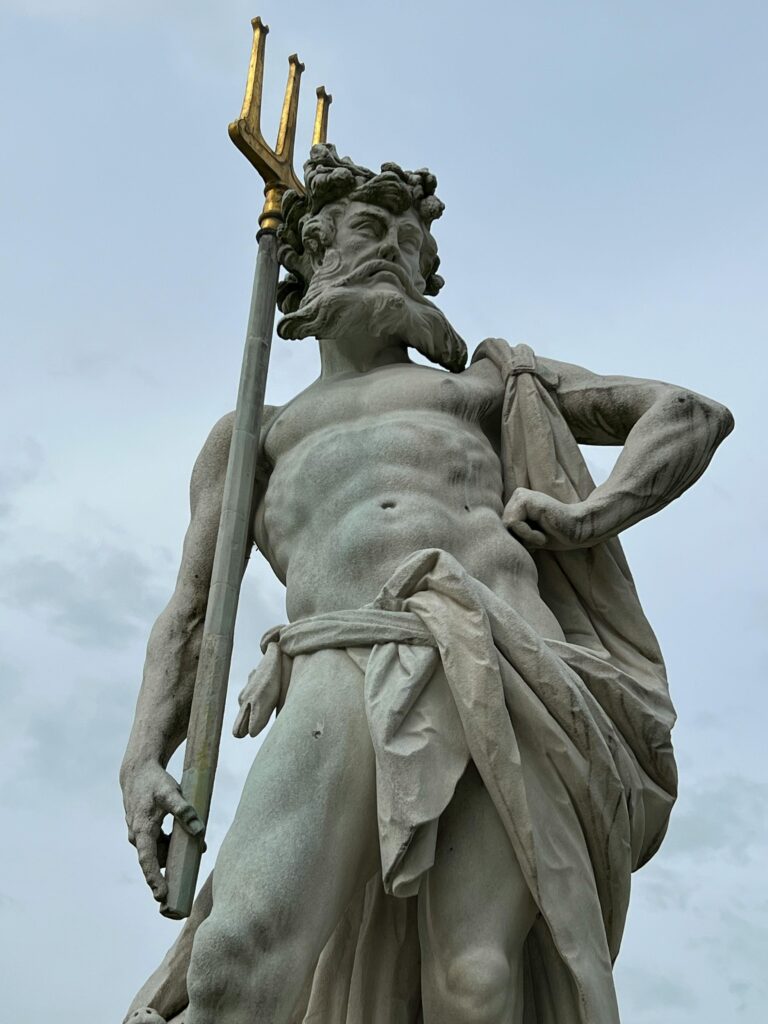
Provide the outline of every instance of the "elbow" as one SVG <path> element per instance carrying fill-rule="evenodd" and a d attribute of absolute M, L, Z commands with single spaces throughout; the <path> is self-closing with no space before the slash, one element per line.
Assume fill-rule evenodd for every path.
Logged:
<path fill-rule="evenodd" d="M 717 436 L 717 445 L 734 429 L 734 418 L 730 410 L 724 405 L 711 399 L 698 396 L 702 413 L 711 431 Z"/>
<path fill-rule="evenodd" d="M 718 403 L 713 403 L 716 407 L 718 417 L 721 431 L 721 439 L 723 439 L 731 433 L 735 425 L 735 421 L 732 413 L 727 407 Z"/>
<path fill-rule="evenodd" d="M 669 396 L 670 403 L 675 409 L 676 414 L 689 420 L 692 429 L 704 427 L 710 434 L 716 437 L 716 444 L 720 443 L 734 428 L 734 419 L 730 410 L 724 405 L 714 400 L 690 391 L 675 388 Z"/>

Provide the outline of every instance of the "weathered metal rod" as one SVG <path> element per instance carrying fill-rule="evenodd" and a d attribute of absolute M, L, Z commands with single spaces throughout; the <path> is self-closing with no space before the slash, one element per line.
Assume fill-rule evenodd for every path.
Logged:
<path fill-rule="evenodd" d="M 253 493 L 275 312 L 278 275 L 277 241 L 272 231 L 260 233 L 252 297 L 216 546 L 204 630 L 189 724 L 181 786 L 182 794 L 204 822 L 208 820 L 221 735 L 241 580 L 249 548 Z M 190 836 L 178 822 L 174 822 L 166 869 L 168 892 L 160 913 L 172 919 L 186 918 L 191 911 L 203 849 L 203 838 Z"/>

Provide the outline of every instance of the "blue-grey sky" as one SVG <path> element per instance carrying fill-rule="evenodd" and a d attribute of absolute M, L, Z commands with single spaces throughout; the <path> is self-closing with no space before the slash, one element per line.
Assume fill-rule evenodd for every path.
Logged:
<path fill-rule="evenodd" d="M 764 1019 L 768 952 L 768 785 L 765 778 L 766 504 L 764 421 L 768 220 L 765 182 L 768 9 L 762 1 L 567 0 L 332 4 L 220 1 L 0 0 L 0 32 L 3 388 L 0 485 L 2 828 L 0 900 L 4 1011 L 8 1020 L 120 1021 L 130 998 L 169 945 L 178 926 L 159 918 L 125 838 L 117 773 L 131 719 L 149 627 L 172 589 L 186 517 L 188 472 L 210 426 L 234 402 L 254 257 L 260 183 L 226 136 L 226 124 L 239 112 L 250 41 L 249 17 L 259 12 L 270 25 L 264 111 L 276 123 L 290 51 L 307 62 L 300 132 L 309 137 L 314 86 L 323 81 L 334 94 L 329 140 L 369 167 L 388 160 L 435 170 L 447 211 L 436 227 L 447 283 L 439 301 L 471 346 L 494 334 L 597 370 L 672 380 L 719 399 L 733 409 L 738 424 L 705 478 L 666 512 L 624 535 L 639 590 L 665 651 L 680 720 L 675 734 L 682 790 L 665 846 L 637 877 L 617 979 L 626 1024 L 713 1024 Z M 283 618 L 282 590 L 257 558 L 246 580 L 233 673 L 233 696 L 255 662 L 261 631 Z M 225 737 L 213 813 L 209 862 L 233 812 L 254 744 Z M 313 342 L 276 343 L 267 399 L 282 403 L 311 380 L 318 366 Z M 610 448 L 589 455 L 599 476 L 610 468 Z"/>

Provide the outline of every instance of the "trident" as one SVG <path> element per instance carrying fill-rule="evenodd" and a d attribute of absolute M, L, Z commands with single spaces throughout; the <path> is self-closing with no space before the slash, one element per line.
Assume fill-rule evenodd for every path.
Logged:
<path fill-rule="evenodd" d="M 259 220 L 258 251 L 247 330 L 203 635 L 188 728 L 181 792 L 204 822 L 208 820 L 220 742 L 241 580 L 248 553 L 253 493 L 275 312 L 279 268 L 276 233 L 282 221 L 281 202 L 287 188 L 305 192 L 292 167 L 301 72 L 305 69 L 296 54 L 289 57 L 289 72 L 275 150 L 267 146 L 260 129 L 265 44 L 268 28 L 259 17 L 252 20 L 253 42 L 244 100 L 239 119 L 229 125 L 229 137 L 263 177 L 265 201 Z M 167 897 L 159 912 L 172 919 L 186 918 L 191 911 L 203 849 L 203 836 L 190 836 L 175 820 L 166 863 Z M 317 104 L 312 144 L 326 142 L 328 108 L 332 99 L 321 85 L 317 90 Z"/>

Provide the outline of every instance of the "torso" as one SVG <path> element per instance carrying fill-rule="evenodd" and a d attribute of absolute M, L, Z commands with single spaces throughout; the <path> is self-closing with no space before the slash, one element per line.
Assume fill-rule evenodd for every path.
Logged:
<path fill-rule="evenodd" d="M 286 586 L 287 611 L 291 619 L 336 609 L 358 607 L 371 601 L 395 569 L 414 551 L 434 546 L 450 552 L 468 572 L 514 606 L 545 635 L 560 636 L 558 625 L 538 594 L 536 570 L 529 554 L 502 524 L 502 478 L 497 436 L 502 392 L 497 372 L 489 364 L 481 363 L 459 375 L 412 364 L 391 365 L 362 374 L 315 383 L 276 415 L 266 433 L 263 451 L 272 471 L 256 512 L 254 532 Z"/>

